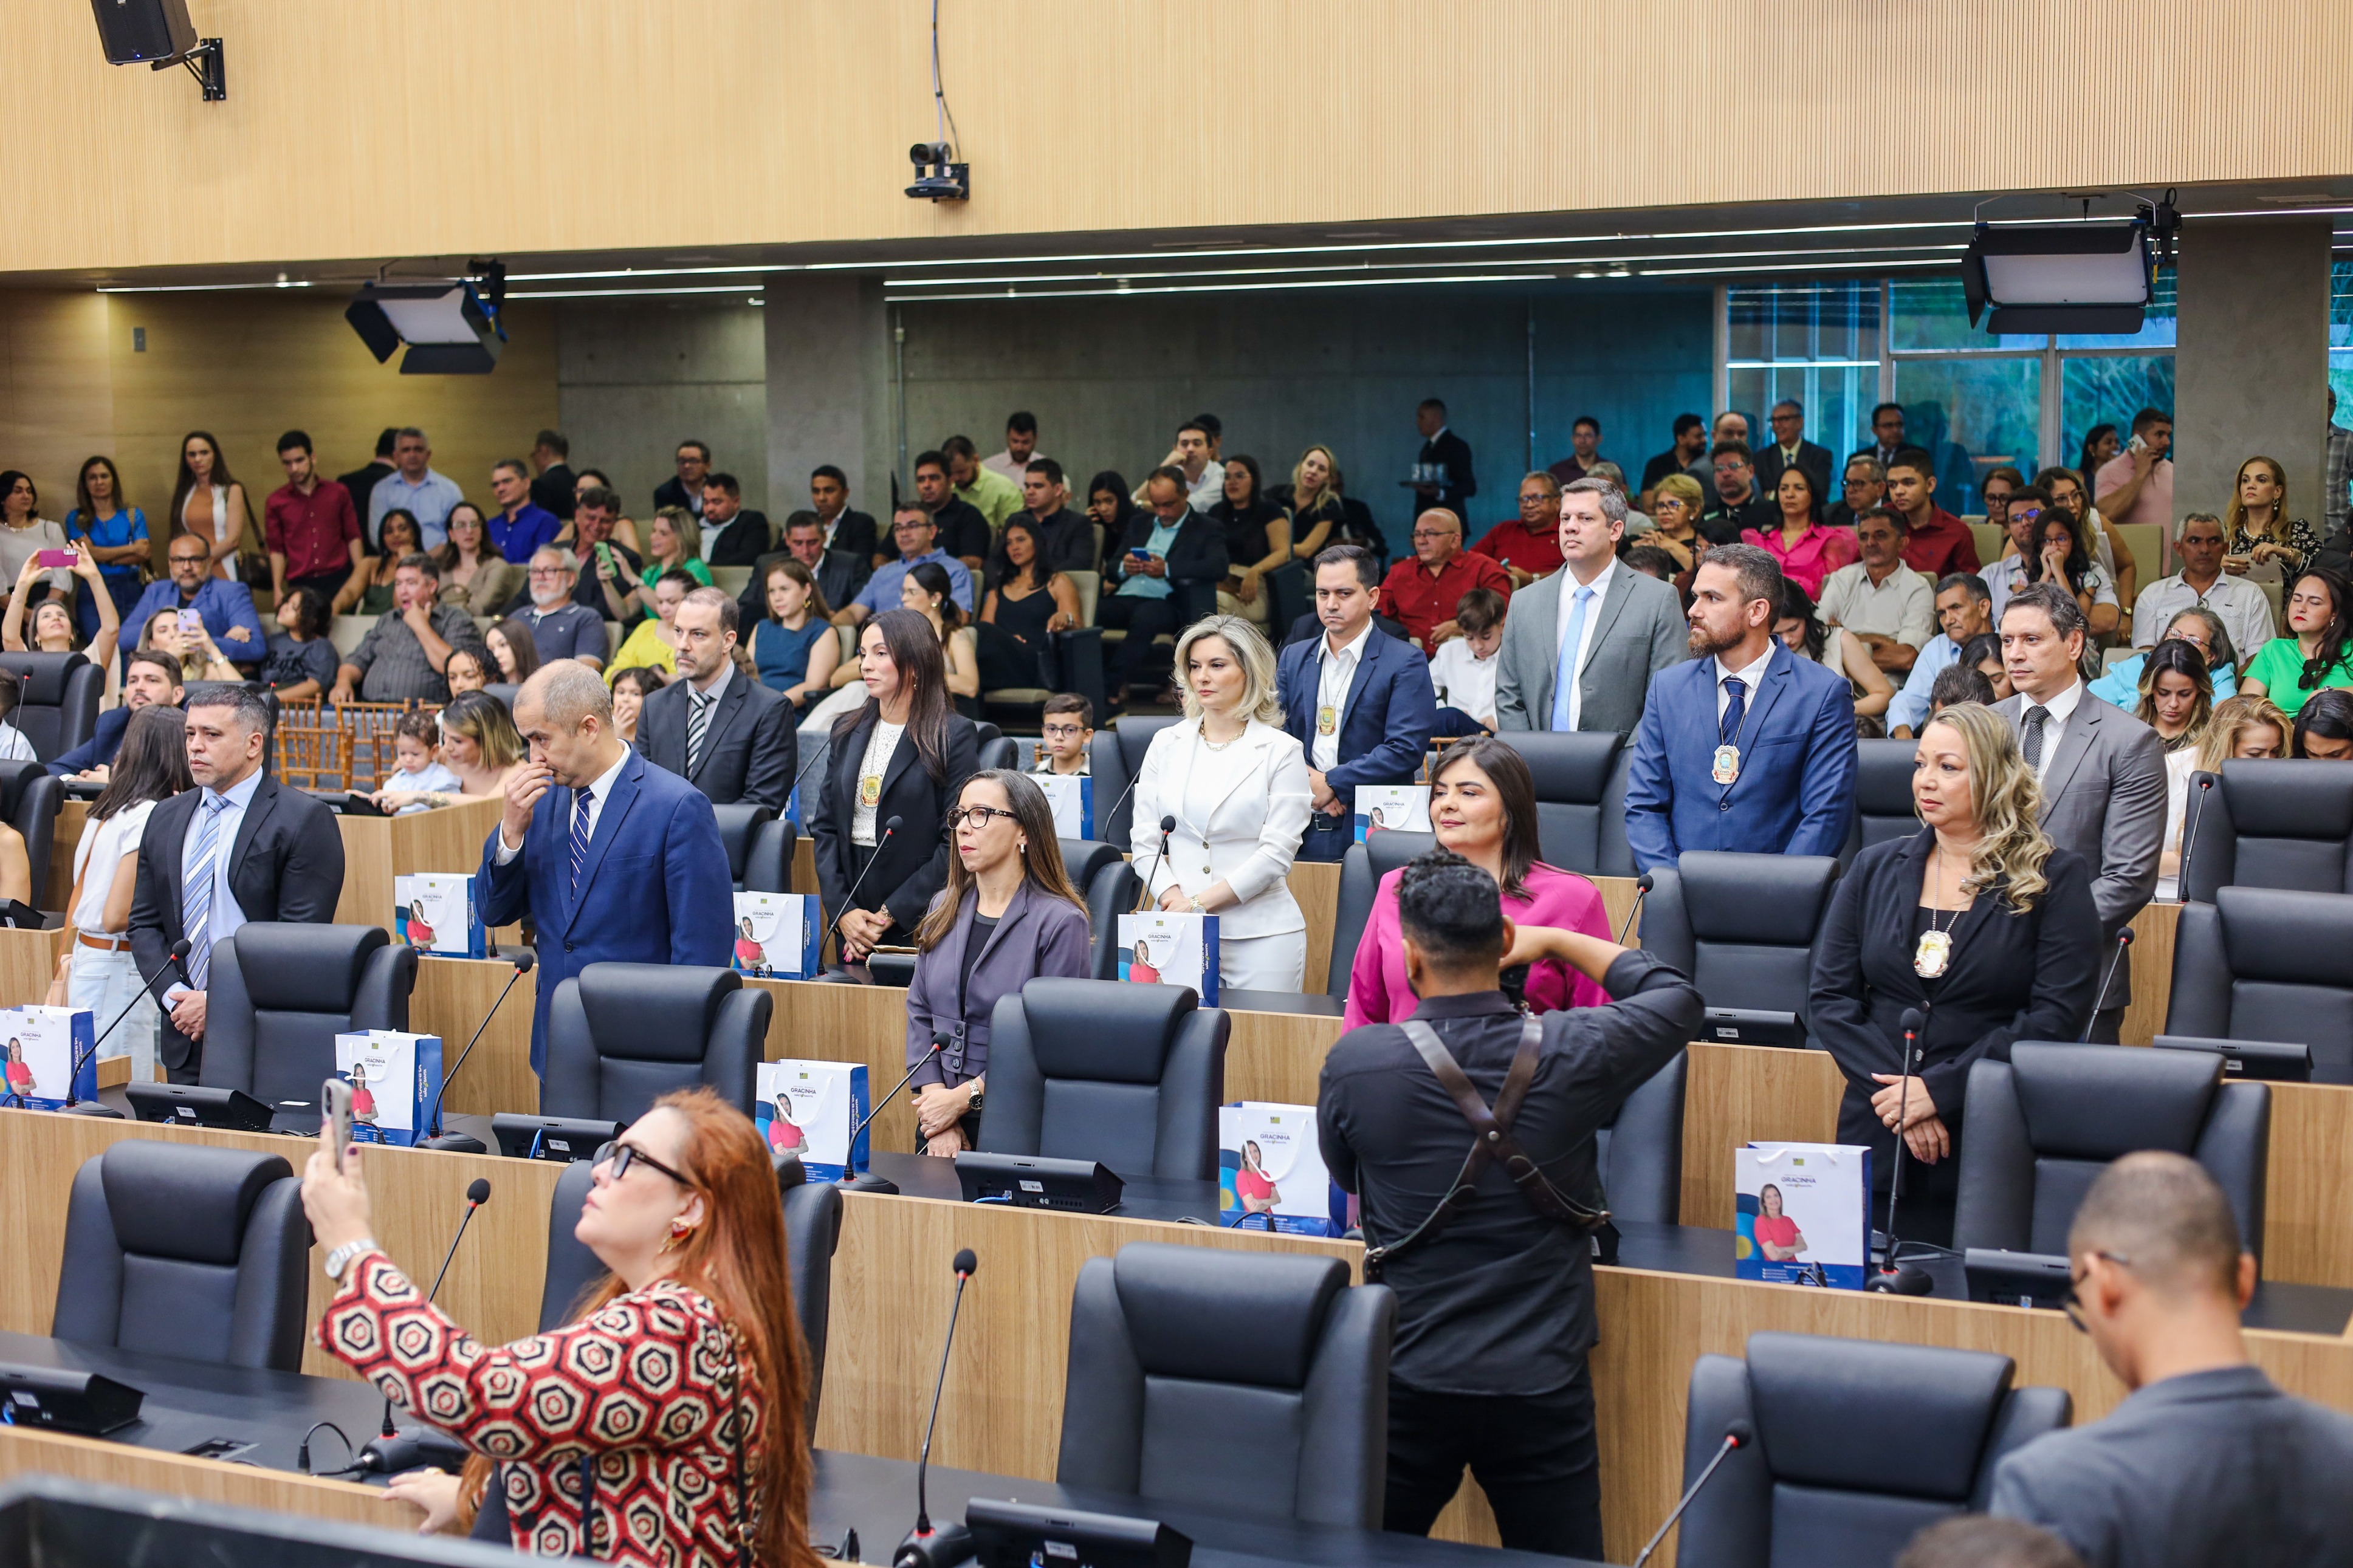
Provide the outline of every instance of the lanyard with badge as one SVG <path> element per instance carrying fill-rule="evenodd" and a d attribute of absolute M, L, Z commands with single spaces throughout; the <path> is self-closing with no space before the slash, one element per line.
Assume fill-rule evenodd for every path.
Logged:
<path fill-rule="evenodd" d="M 1333 672 L 1339 663 L 1341 656 L 1334 653 L 1327 647 L 1320 665 L 1316 733 L 1323 738 L 1336 735 L 1340 719 L 1339 706 L 1333 699 Z M 1349 676 L 1353 675 L 1353 663 L 1350 668 Z"/>

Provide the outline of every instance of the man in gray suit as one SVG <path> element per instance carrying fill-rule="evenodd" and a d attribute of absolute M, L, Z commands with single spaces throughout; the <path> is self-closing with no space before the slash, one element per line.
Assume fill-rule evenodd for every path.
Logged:
<path fill-rule="evenodd" d="M 2017 695 L 1996 707 L 2019 735 L 2022 755 L 2042 783 L 2041 825 L 2054 843 L 2084 858 L 2094 871 L 2093 890 L 2106 942 L 2111 942 L 2153 897 L 2167 814 L 2164 748 L 2153 729 L 2089 693 L 2079 668 L 2088 633 L 2087 621 L 2076 597 L 2055 584 L 2029 584 L 2015 591 L 2004 607 L 2000 626 L 2005 664 Z M 2091 1039 L 2115 1043 L 2130 994 L 2129 956 L 2103 948 L 2103 973 L 2114 963 L 2114 974 L 2097 994 Z"/>
<path fill-rule="evenodd" d="M 1620 564 L 1614 551 L 1624 531 L 1628 508 L 1624 493 L 1605 479 L 1588 478 L 1570 482 L 1563 490 L 1559 523 L 1563 569 L 1514 594 L 1507 614 L 1496 683 L 1497 728 L 1511 731 L 1614 731 L 1630 734 L 1639 724 L 1651 676 L 1688 657 L 1688 633 L 1678 595 L 1672 586 Z"/>

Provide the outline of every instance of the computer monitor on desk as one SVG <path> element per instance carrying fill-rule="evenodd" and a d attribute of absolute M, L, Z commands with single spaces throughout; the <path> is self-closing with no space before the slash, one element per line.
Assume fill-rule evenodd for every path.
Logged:
<path fill-rule="evenodd" d="M 185 1084 L 132 1082 L 125 1086 L 125 1093 L 137 1121 L 245 1131 L 271 1131 L 276 1114 L 269 1105 L 239 1090 Z M 314 1107 L 312 1132 L 316 1131 Z"/>

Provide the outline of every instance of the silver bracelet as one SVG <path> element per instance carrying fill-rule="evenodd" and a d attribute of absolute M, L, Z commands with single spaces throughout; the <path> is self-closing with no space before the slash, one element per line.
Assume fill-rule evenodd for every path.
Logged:
<path fill-rule="evenodd" d="M 363 1253 L 375 1248 L 378 1244 L 371 1237 L 347 1243 L 331 1251 L 324 1260 L 323 1269 L 329 1279 L 339 1283 L 353 1259 Z"/>

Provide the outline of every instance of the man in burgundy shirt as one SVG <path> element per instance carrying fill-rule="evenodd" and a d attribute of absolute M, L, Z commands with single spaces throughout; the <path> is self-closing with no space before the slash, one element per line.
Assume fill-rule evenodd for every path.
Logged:
<path fill-rule="evenodd" d="M 1427 655 L 1443 639 L 1461 634 L 1453 617 L 1461 595 L 1476 587 L 1491 587 L 1508 600 L 1514 583 L 1498 563 L 1485 555 L 1463 552 L 1461 521 L 1453 512 L 1441 507 L 1424 510 L 1416 521 L 1412 535 L 1414 558 L 1396 563 L 1381 587 L 1380 603 L 1408 631 L 1414 643 Z"/>
<path fill-rule="evenodd" d="M 311 437 L 299 429 L 282 435 L 277 451 L 290 482 L 269 495 L 265 506 L 265 533 L 276 602 L 282 603 L 290 587 L 314 587 L 331 603 L 362 560 L 361 532 L 356 509 L 348 489 L 337 480 L 322 477 L 315 469 Z"/>
<path fill-rule="evenodd" d="M 1519 519 L 1498 524 L 1472 547 L 1474 552 L 1502 563 L 1515 587 L 1523 587 L 1558 570 L 1565 561 L 1558 540 L 1562 482 L 1546 469 L 1525 475 L 1519 489 Z"/>
<path fill-rule="evenodd" d="M 1957 516 L 1935 505 L 1933 496 L 1936 485 L 1931 457 L 1918 448 L 1904 448 L 1886 467 L 1886 505 L 1903 515 L 1906 524 L 1903 558 L 1906 565 L 1936 581 L 1954 573 L 1978 573 L 1981 566 L 1972 533 Z"/>

